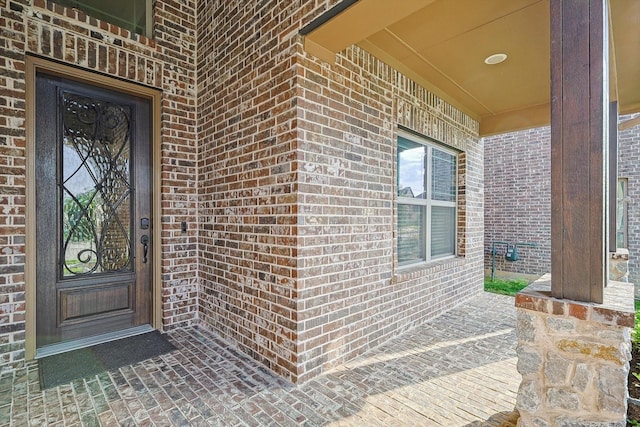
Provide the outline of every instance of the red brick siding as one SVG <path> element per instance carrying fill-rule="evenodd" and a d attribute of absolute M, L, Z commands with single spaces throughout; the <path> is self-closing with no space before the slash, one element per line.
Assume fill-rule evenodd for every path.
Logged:
<path fill-rule="evenodd" d="M 18 366 L 24 359 L 25 286 L 24 281 L 25 249 L 25 198 L 26 152 L 24 120 L 25 116 L 25 53 L 31 53 L 162 90 L 162 218 L 156 219 L 156 226 L 162 226 L 162 264 L 163 320 L 165 329 L 193 323 L 196 315 L 197 285 L 196 229 L 193 225 L 196 219 L 196 197 L 195 32 L 195 1 L 158 0 L 154 2 L 154 32 L 151 40 L 89 17 L 84 13 L 43 0 L 0 0 L 0 133 L 0 204 L 3 208 L 0 215 L 0 324 L 0 365 L 4 369 Z M 180 232 L 180 220 L 188 220 L 191 230 L 185 237 Z"/>
<path fill-rule="evenodd" d="M 336 2 L 264 3 L 202 1 L 199 5 L 199 145 L 201 318 L 203 327 L 211 327 L 236 343 L 245 352 L 292 381 L 304 381 L 415 324 L 433 316 L 481 289 L 482 251 L 482 150 L 477 138 L 477 124 L 403 76 L 356 47 L 339 55 L 336 64 L 326 64 L 304 53 L 296 31 Z M 458 249 L 462 257 L 407 271 L 398 271 L 394 257 L 395 141 L 398 125 L 403 125 L 466 151 L 461 155 L 460 208 L 461 233 Z"/>
<path fill-rule="evenodd" d="M 458 253 L 467 257 L 438 262 L 426 268 L 398 269 L 394 253 L 395 241 L 396 147 L 397 127 L 401 125 L 465 151 L 460 157 L 460 221 L 466 221 L 465 211 L 470 201 L 481 207 L 482 169 L 474 166 L 482 163 L 482 152 L 477 139 L 477 124 L 407 78 L 359 48 L 352 48 L 339 56 L 336 64 L 330 67 L 307 55 L 302 55 L 298 74 L 301 93 L 299 103 L 299 213 L 298 228 L 300 257 L 298 281 L 300 311 L 299 316 L 299 375 L 302 380 L 313 376 L 332 366 L 338 365 L 417 323 L 438 314 L 477 291 L 481 282 L 481 255 L 482 221 L 464 222 L 459 229 Z"/>
<path fill-rule="evenodd" d="M 627 178 L 629 187 L 628 224 L 629 276 L 629 281 L 638 285 L 640 284 L 640 124 L 633 127 L 619 132 L 618 159 L 618 176 L 621 178 Z M 621 116 L 620 122 L 624 122 L 640 115 Z"/>
<path fill-rule="evenodd" d="M 25 120 L 25 98 L 24 59 L 21 53 L 25 47 L 25 33 L 22 13 L 15 10 L 23 8 L 22 4 L 16 3 L 10 8 L 6 1 L 0 1 L 0 24 L 3 30 L 0 40 L 0 163 L 0 339 L 0 365 L 3 370 L 24 360 L 25 320 L 25 284 L 24 279 L 25 247 L 25 222 L 26 202 L 25 191 L 26 145 L 24 124 Z"/>
<path fill-rule="evenodd" d="M 312 18 L 309 3 L 301 8 L 297 2 L 200 1 L 198 5 L 199 132 L 199 163 L 200 217 L 199 246 L 201 285 L 200 319 L 203 327 L 212 327 L 225 338 L 233 339 L 242 350 L 281 375 L 295 380 L 297 360 L 297 298 L 296 280 L 298 258 L 297 233 L 297 125 L 295 52 L 298 47 L 297 29 Z M 336 2 L 322 2 L 323 9 Z"/>
<path fill-rule="evenodd" d="M 30 52 L 162 89 L 162 226 L 164 321 L 167 328 L 199 323 L 234 341 L 240 349 L 291 381 L 302 381 L 352 357 L 394 335 L 445 310 L 481 289 L 482 249 L 482 151 L 475 122 L 357 47 L 340 54 L 336 64 L 326 64 L 303 53 L 299 29 L 338 1 L 334 0 L 293 2 L 200 1 L 182 1 L 156 0 L 154 38 L 147 39 L 43 1 L 0 0 L 0 48 L 4 49 L 0 64 L 0 147 L 0 200 L 7 200 L 0 227 L 0 303 L 9 323 L 0 330 L 3 366 L 14 366 L 24 359 L 24 187 L 25 165 L 24 114 L 24 53 Z M 462 150 L 459 159 L 459 257 L 409 269 L 398 269 L 395 254 L 395 141 L 399 124 Z M 188 235 L 180 234 L 180 221 L 189 222 Z"/>
<path fill-rule="evenodd" d="M 495 259 L 497 270 L 540 275 L 550 271 L 551 196 L 550 183 L 550 127 L 543 127 L 484 138 L 485 180 L 484 201 L 485 224 L 484 241 L 485 267 L 490 269 L 492 242 L 497 241 L 538 243 L 538 248 L 522 247 L 518 249 L 520 260 L 516 262 L 509 262 L 504 259 L 505 245 L 498 245 L 498 254 Z"/>
<path fill-rule="evenodd" d="M 521 259 L 513 264 L 504 260 L 504 245 L 499 246 L 499 255 L 496 259 L 496 270 L 533 274 L 542 274 L 550 271 L 551 200 L 550 179 L 550 127 L 543 127 L 485 138 L 485 268 L 491 268 L 491 242 L 496 241 L 523 241 L 539 243 L 539 248 L 520 248 Z M 640 206 L 636 201 L 640 199 L 640 125 L 619 132 L 618 176 L 629 178 L 629 262 L 630 282 L 640 282 Z M 634 116 L 622 116 L 620 122 L 628 120 Z"/>

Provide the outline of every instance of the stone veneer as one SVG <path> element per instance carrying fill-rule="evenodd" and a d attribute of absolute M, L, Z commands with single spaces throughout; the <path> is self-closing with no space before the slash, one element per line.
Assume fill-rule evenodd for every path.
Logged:
<path fill-rule="evenodd" d="M 609 253 L 609 279 L 614 281 L 625 282 L 629 281 L 629 249 L 619 249 L 614 253 Z"/>
<path fill-rule="evenodd" d="M 631 345 L 630 332 L 634 325 L 633 286 L 627 283 L 611 282 L 605 290 L 604 304 L 594 304 L 551 298 L 551 276 L 547 274 L 518 294 L 515 303 L 517 308 L 518 370 L 523 377 L 519 391 L 516 406 L 520 414 L 519 426 L 626 426 L 627 396 L 627 384 Z"/>

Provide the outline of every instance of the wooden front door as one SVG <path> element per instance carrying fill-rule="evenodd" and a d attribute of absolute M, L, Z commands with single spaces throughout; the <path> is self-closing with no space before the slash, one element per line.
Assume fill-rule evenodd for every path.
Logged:
<path fill-rule="evenodd" d="M 150 102 L 145 99 L 38 72 L 36 76 L 36 262 L 36 348 L 119 332 L 150 323 L 152 247 L 151 195 L 152 183 L 151 161 Z"/>

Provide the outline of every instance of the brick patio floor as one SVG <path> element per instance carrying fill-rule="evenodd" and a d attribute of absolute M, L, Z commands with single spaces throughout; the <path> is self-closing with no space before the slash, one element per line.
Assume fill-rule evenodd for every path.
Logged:
<path fill-rule="evenodd" d="M 238 426 L 327 426 L 515 426 L 514 404 L 521 376 L 516 371 L 515 343 L 515 311 L 513 298 L 489 294 L 482 294 L 468 303 L 416 328 L 324 375 L 297 387 L 280 379 L 245 356 L 235 351 L 214 334 L 193 329 L 172 331 L 169 335 L 177 350 L 154 359 L 41 392 L 38 381 L 37 364 L 31 362 L 23 369 L 7 373 L 0 378 L 0 426 L 110 426 L 114 425 L 135 426 L 203 425 Z"/>

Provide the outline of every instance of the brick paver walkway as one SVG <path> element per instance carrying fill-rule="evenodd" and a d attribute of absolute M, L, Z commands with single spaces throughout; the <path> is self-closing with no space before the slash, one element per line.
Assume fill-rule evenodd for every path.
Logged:
<path fill-rule="evenodd" d="M 169 336 L 179 349 L 157 358 L 52 389 L 41 391 L 38 383 L 37 364 L 31 363 L 25 368 L 0 377 L 0 425 L 75 426 L 119 425 L 160 426 L 178 425 L 263 426 L 270 425 L 305 426 L 509 426 L 515 421 L 514 404 L 520 377 L 516 370 L 515 343 L 515 312 L 513 298 L 483 293 L 468 303 L 404 334 L 337 369 L 297 387 L 278 378 L 247 357 L 233 350 L 214 334 L 193 329 L 174 331 Z"/>

